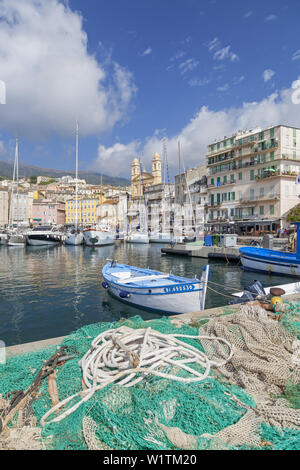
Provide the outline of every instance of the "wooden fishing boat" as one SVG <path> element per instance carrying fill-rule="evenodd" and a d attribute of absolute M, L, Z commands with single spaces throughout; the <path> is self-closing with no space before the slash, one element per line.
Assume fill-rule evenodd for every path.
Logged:
<path fill-rule="evenodd" d="M 204 309 L 209 269 L 209 265 L 205 267 L 200 280 L 195 277 L 194 279 L 186 278 L 174 275 L 171 272 L 166 274 L 161 272 L 118 263 L 113 260 L 109 260 L 102 270 L 103 281 L 102 286 L 108 290 L 111 294 L 120 300 L 129 304 L 148 310 L 170 314 L 185 313 L 198 311 Z"/>

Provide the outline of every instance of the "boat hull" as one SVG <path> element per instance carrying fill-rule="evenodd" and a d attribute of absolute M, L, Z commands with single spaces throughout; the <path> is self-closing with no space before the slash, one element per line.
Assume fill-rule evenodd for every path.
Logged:
<path fill-rule="evenodd" d="M 128 243 L 145 244 L 149 244 L 149 238 L 147 234 L 143 234 L 137 233 L 138 234 L 133 234 L 128 236 L 127 241 Z"/>
<path fill-rule="evenodd" d="M 296 255 L 291 253 L 277 252 L 274 250 L 267 250 L 256 248 L 245 248 L 240 250 L 242 267 L 246 270 L 271 274 L 282 275 L 296 277 L 300 277 L 300 260 L 297 260 Z"/>
<path fill-rule="evenodd" d="M 7 244 L 9 246 L 25 246 L 26 242 L 26 238 L 22 236 L 17 236 L 13 235 L 8 237 Z"/>
<path fill-rule="evenodd" d="M 83 244 L 84 238 L 82 233 L 80 232 L 78 233 L 71 233 L 67 234 L 65 240 L 65 244 L 70 245 L 79 245 Z"/>
<path fill-rule="evenodd" d="M 112 245 L 115 243 L 114 235 L 112 232 L 108 232 L 95 230 L 87 230 L 83 232 L 84 242 L 87 246 L 99 247 L 103 246 Z"/>
<path fill-rule="evenodd" d="M 27 237 L 27 244 L 31 246 L 53 246 L 58 245 L 60 244 L 60 240 L 55 239 L 57 240 L 48 239 Z"/>
<path fill-rule="evenodd" d="M 173 283 L 168 282 L 168 277 L 155 272 L 153 278 L 162 276 L 162 285 L 148 284 L 144 286 L 129 286 L 124 279 L 120 282 L 114 281 L 109 273 L 109 269 L 105 266 L 102 271 L 104 281 L 104 287 L 106 287 L 109 293 L 119 300 L 136 307 L 165 314 L 173 314 L 190 313 L 204 309 L 207 283 L 208 269 L 204 271 L 202 280 L 188 279 L 182 281 L 175 279 Z M 151 282 L 151 274 L 149 270 L 145 270 L 149 276 Z M 205 282 L 202 281 L 205 277 Z"/>

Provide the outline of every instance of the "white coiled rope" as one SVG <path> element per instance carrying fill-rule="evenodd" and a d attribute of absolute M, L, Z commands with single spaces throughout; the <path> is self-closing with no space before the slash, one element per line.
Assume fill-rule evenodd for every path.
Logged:
<path fill-rule="evenodd" d="M 163 334 L 150 328 L 144 329 L 133 329 L 126 327 L 104 331 L 92 341 L 91 347 L 79 362 L 83 373 L 83 381 L 87 389 L 79 392 L 63 400 L 48 411 L 41 419 L 41 425 L 60 421 L 72 413 L 83 403 L 89 400 L 95 392 L 114 382 L 121 386 L 130 387 L 145 379 L 149 374 L 163 378 L 188 383 L 199 382 L 207 378 L 212 366 L 219 367 L 228 362 L 233 354 L 232 346 L 224 338 L 204 336 L 194 336 L 179 334 Z M 210 360 L 203 352 L 187 343 L 179 340 L 178 338 L 188 338 L 192 339 L 217 341 L 225 343 L 229 350 L 228 358 L 219 362 Z M 80 397 L 81 401 L 46 423 L 48 417 L 59 410 L 76 397 Z M 165 366 L 180 368 L 189 373 L 189 377 L 183 377 L 160 371 Z M 187 364 L 197 363 L 205 369 L 202 374 Z"/>

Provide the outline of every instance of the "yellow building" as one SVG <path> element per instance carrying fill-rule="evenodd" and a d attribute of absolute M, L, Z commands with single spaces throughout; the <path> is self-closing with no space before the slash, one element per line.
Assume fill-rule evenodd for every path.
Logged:
<path fill-rule="evenodd" d="M 161 158 L 156 152 L 152 160 L 152 174 L 149 173 L 143 170 L 141 173 L 141 168 L 139 160 L 136 157 L 133 161 L 131 167 L 131 195 L 133 199 L 140 197 L 143 193 L 144 188 L 158 184 L 160 184 L 162 180 Z"/>
<path fill-rule="evenodd" d="M 89 225 L 97 222 L 97 214 L 96 212 L 97 206 L 101 201 L 101 196 L 97 197 L 84 197 L 78 198 L 77 205 L 78 206 L 77 211 L 77 223 L 81 225 Z M 77 199 L 73 198 L 66 201 L 66 224 L 75 224 L 76 214 L 76 200 Z"/>

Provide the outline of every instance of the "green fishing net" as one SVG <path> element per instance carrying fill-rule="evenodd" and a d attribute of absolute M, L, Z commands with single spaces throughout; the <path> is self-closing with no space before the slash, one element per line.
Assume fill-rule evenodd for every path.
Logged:
<path fill-rule="evenodd" d="M 115 384 L 111 384 L 98 391 L 75 411 L 61 421 L 48 424 L 41 428 L 41 439 L 44 448 L 69 450 L 98 449 L 144 450 L 217 449 L 295 449 L 300 447 L 300 430 L 280 428 L 256 420 L 255 410 L 257 406 L 252 396 L 241 387 L 233 384 L 219 373 L 211 371 L 208 378 L 198 383 L 183 383 L 149 375 L 136 385 L 128 388 Z M 56 369 L 56 382 L 60 401 L 82 390 L 82 372 L 78 362 L 89 349 L 94 338 L 104 331 L 125 326 L 135 329 L 149 327 L 164 334 L 178 333 L 197 336 L 199 329 L 185 324 L 175 326 L 168 317 L 145 322 L 139 316 L 110 323 L 104 322 L 86 326 L 74 332 L 64 339 L 61 345 L 67 345 L 75 356 Z M 0 366 L 0 395 L 4 400 L 7 393 L 16 390 L 25 390 L 33 381 L 36 374 L 46 361 L 59 347 L 52 346 L 40 351 L 10 358 L 5 365 Z M 38 428 L 42 416 L 53 407 L 49 394 L 47 380 L 44 380 L 32 405 L 32 409 Z M 199 341 L 192 339 L 183 340 L 204 351 Z M 16 419 L 9 426 L 16 426 Z M 193 365 L 197 368 L 201 371 L 201 366 Z M 186 371 L 180 371 L 183 377 Z"/>

